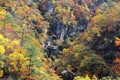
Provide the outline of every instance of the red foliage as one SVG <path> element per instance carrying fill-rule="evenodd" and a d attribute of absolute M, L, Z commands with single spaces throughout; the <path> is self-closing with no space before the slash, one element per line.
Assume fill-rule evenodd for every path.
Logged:
<path fill-rule="evenodd" d="M 85 4 L 91 3 L 93 1 L 91 0 L 83 0 L 81 1 Z"/>
<path fill-rule="evenodd" d="M 120 59 L 119 55 L 120 57 L 120 52 L 117 52 L 116 57 L 114 61 L 115 64 L 112 68 L 116 74 L 120 75 Z"/>

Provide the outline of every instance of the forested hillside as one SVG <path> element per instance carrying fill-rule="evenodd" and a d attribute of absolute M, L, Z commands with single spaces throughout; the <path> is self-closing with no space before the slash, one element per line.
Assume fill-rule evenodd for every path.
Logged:
<path fill-rule="evenodd" d="M 0 80 L 120 80 L 120 0 L 0 0 Z"/>

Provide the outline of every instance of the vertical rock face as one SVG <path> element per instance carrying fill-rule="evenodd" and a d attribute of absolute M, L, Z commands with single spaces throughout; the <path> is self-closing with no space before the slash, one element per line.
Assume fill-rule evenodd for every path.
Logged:
<path fill-rule="evenodd" d="M 51 24 L 54 24 L 54 26 L 53 26 L 49 29 L 49 33 L 48 31 L 49 36 L 51 36 L 51 34 L 55 34 L 56 38 L 54 39 L 59 39 L 63 41 L 64 39 L 78 34 L 84 31 L 87 27 L 87 22 L 86 20 L 85 24 L 82 24 L 78 23 L 76 27 L 71 26 L 73 25 L 68 26 L 64 25 L 60 22 L 56 20 Z"/>
<path fill-rule="evenodd" d="M 87 20 L 84 20 L 83 23 L 79 22 L 77 22 L 77 26 L 73 28 L 73 26 L 72 25 L 68 26 L 61 23 L 58 19 L 54 18 L 53 18 L 51 22 L 50 20 L 50 25 L 51 23 L 48 34 L 50 36 L 52 36 L 54 33 L 55 37 L 53 38 L 57 39 L 61 39 L 60 40 L 64 41 L 64 39 L 71 36 L 76 35 L 84 31 L 85 28 L 87 28 L 87 24 L 88 24 Z M 55 5 L 53 5 L 51 1 L 46 1 L 48 2 L 42 2 L 41 4 L 41 1 L 38 5 L 40 6 L 38 7 L 40 11 L 42 11 L 43 16 L 45 13 L 46 12 L 53 16 L 53 14 L 55 18 L 54 11 Z M 88 7 L 93 13 L 97 7 L 102 3 L 107 2 L 107 0 L 89 0 L 89 2 L 86 0 L 82 0 L 81 2 L 77 2 L 77 3 L 81 3 L 78 5 L 82 5 L 87 4 Z M 90 4 L 92 3 L 95 5 Z M 77 1 L 73 1 L 75 2 Z"/>
<path fill-rule="evenodd" d="M 51 51 L 51 49 L 53 54 L 55 50 L 59 50 L 59 49 L 55 47 L 57 47 L 56 44 L 52 44 L 54 43 L 54 40 L 61 40 L 63 43 L 67 38 L 80 34 L 82 31 L 83 33 L 85 29 L 86 29 L 89 22 L 84 16 L 84 13 L 82 13 L 78 12 L 78 15 L 83 14 L 83 16 L 82 16 L 77 19 L 76 20 L 77 24 L 76 26 L 72 25 L 66 25 L 62 23 L 59 19 L 55 17 L 57 15 L 55 15 L 56 13 L 54 12 L 56 5 L 52 4 L 52 2 L 50 1 L 46 1 L 48 2 L 43 2 L 42 4 L 42 2 L 37 5 L 39 5 L 38 9 L 43 13 L 40 13 L 44 16 L 45 15 L 46 17 L 46 13 L 50 15 L 47 15 L 51 18 L 48 21 L 50 25 L 49 26 L 48 31 L 47 33 L 48 37 L 45 43 L 44 44 L 44 48 L 45 48 L 49 51 L 48 53 L 52 52 Z M 107 0 L 91 0 L 90 2 L 86 2 L 87 0 L 83 0 L 79 2 L 78 0 L 78 2 L 76 1 L 79 5 L 83 5 L 84 6 L 86 4 L 90 10 L 91 12 L 91 13 L 93 12 L 94 13 L 97 7 L 102 3 L 107 2 Z M 91 4 L 92 2 L 93 4 L 93 5 Z M 82 1 L 86 1 L 84 2 Z"/>

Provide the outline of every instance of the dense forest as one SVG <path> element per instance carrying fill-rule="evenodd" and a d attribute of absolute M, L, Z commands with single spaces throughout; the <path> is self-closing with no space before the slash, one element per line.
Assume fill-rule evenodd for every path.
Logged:
<path fill-rule="evenodd" d="M 120 80 L 120 0 L 0 0 L 0 80 Z"/>

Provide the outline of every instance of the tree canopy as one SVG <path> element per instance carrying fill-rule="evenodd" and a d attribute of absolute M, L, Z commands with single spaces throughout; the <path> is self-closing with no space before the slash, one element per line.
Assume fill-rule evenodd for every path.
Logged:
<path fill-rule="evenodd" d="M 92 79 L 97 80 L 101 79 L 102 80 L 106 80 L 110 79 L 111 80 L 116 79 L 114 80 L 119 80 L 120 72 L 120 0 L 0 0 L 0 79 L 15 80 L 90 80 Z"/>

